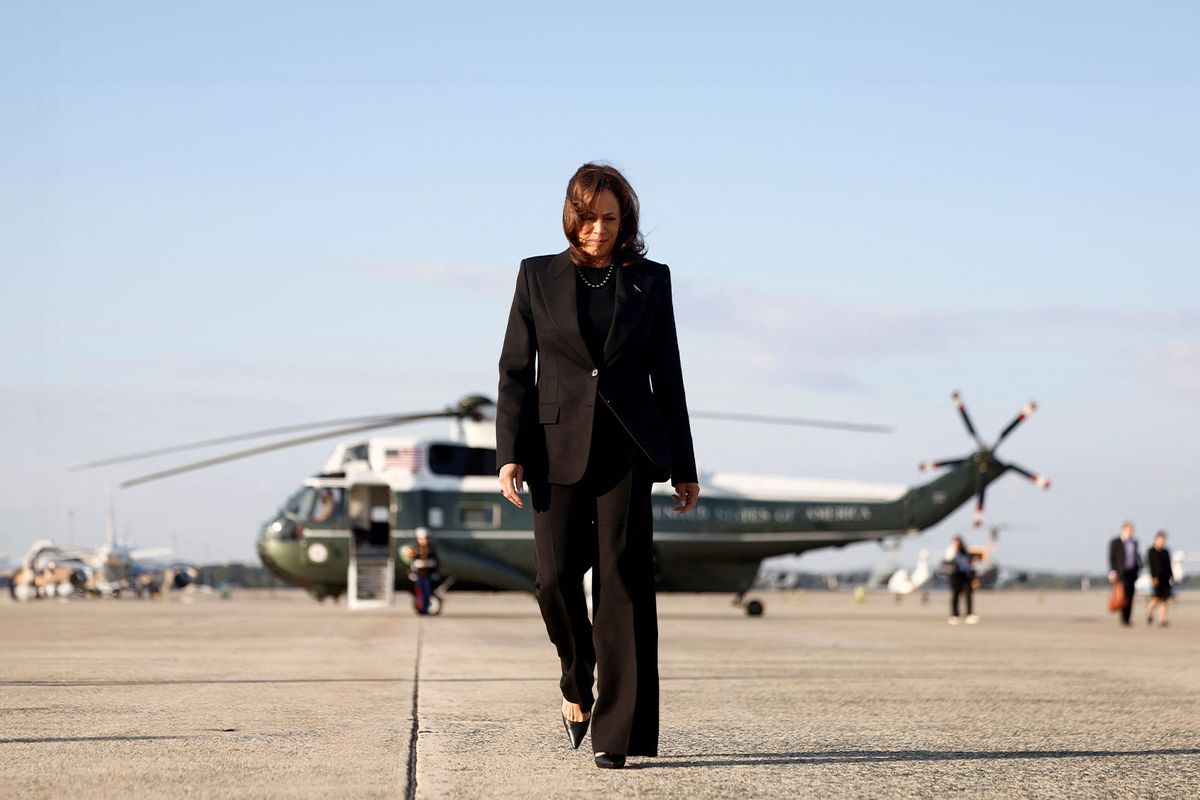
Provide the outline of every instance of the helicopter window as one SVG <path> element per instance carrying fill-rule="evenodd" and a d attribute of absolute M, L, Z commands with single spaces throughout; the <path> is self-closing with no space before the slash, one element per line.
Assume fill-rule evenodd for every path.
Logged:
<path fill-rule="evenodd" d="M 436 444 L 429 447 L 429 469 L 435 474 L 459 476 L 478 475 L 493 477 L 496 471 L 496 451 L 491 448 L 478 448 L 459 445 Z"/>
<path fill-rule="evenodd" d="M 317 491 L 310 519 L 315 523 L 342 523 L 346 520 L 345 491 L 342 487 L 323 487 Z"/>
<path fill-rule="evenodd" d="M 315 492 L 311 487 L 303 487 L 290 497 L 285 505 L 284 509 L 288 512 L 302 517 L 307 516 L 312 503 Z"/>
<path fill-rule="evenodd" d="M 355 461 L 368 461 L 368 446 L 364 443 L 345 450 L 343 456 L 343 464 Z"/>
<path fill-rule="evenodd" d="M 498 527 L 499 517 L 499 503 L 462 503 L 459 507 L 460 525 L 465 528 L 493 528 Z"/>

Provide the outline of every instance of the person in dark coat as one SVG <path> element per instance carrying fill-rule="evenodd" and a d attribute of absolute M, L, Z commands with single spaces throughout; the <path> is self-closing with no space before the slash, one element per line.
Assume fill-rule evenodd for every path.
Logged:
<path fill-rule="evenodd" d="M 1125 521 L 1122 526 L 1119 536 L 1112 539 L 1109 544 L 1109 563 L 1110 567 L 1109 578 L 1112 583 L 1122 582 L 1125 593 L 1125 605 L 1121 608 L 1120 620 L 1122 625 L 1129 626 L 1134 597 L 1136 579 L 1143 564 L 1136 540 L 1133 535 L 1135 527 L 1131 521 Z"/>
<path fill-rule="evenodd" d="M 974 624 L 978 622 L 973 606 L 973 593 L 976 574 L 974 570 L 971 556 L 961 536 L 955 536 L 952 542 L 948 558 L 949 576 L 952 596 L 951 603 L 951 615 L 947 621 L 951 624 L 959 624 L 960 616 L 960 597 L 965 597 L 966 624 Z"/>
<path fill-rule="evenodd" d="M 1156 534 L 1153 547 L 1148 550 L 1146 560 L 1151 576 L 1153 593 L 1149 601 L 1147 611 L 1147 624 L 1153 624 L 1154 609 L 1158 607 L 1159 624 L 1161 628 L 1167 626 L 1167 614 L 1168 602 L 1172 596 L 1172 586 L 1174 578 L 1170 552 L 1165 545 L 1167 534 L 1164 530 Z"/>
<path fill-rule="evenodd" d="M 567 251 L 522 260 L 501 353 L 496 419 L 497 464 L 501 494 L 522 509 L 522 484 L 528 481 L 533 517 L 537 598 L 548 634 L 561 660 L 562 720 L 572 746 L 578 748 L 590 721 L 596 766 L 622 768 L 627 755 L 657 756 L 659 700 L 651 493 L 653 482 L 671 481 L 678 514 L 686 513 L 696 506 L 700 491 L 685 396 L 668 266 L 647 259 L 638 223 L 638 198 L 627 181 L 613 166 L 590 163 L 579 168 L 568 183 L 563 211 Z M 581 577 L 592 568 L 594 619 L 589 618 Z"/>

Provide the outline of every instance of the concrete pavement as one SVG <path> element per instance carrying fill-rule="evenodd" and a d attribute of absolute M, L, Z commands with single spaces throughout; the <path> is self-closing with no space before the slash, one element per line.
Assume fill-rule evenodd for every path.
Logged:
<path fill-rule="evenodd" d="M 660 662 L 663 720 L 658 759 L 632 759 L 625 771 L 599 771 L 591 762 L 589 743 L 572 752 L 558 718 L 557 661 L 531 596 L 451 593 L 441 617 L 417 619 L 405 608 L 359 613 L 316 603 L 299 592 L 246 592 L 226 601 L 211 596 L 150 601 L 0 603 L 0 784 L 15 796 L 146 796 L 167 792 L 202 797 L 559 797 L 579 792 L 645 797 L 1195 796 L 1200 790 L 1200 615 L 1186 593 L 1172 610 L 1172 627 L 1121 629 L 1105 611 L 1103 593 L 992 593 L 980 595 L 981 625 L 949 627 L 939 592 L 928 605 L 875 594 L 859 607 L 845 594 L 768 595 L 764 618 L 746 619 L 722 596 L 660 595 Z"/>

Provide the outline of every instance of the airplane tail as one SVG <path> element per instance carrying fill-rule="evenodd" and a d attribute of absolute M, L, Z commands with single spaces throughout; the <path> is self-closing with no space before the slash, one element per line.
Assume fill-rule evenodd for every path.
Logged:
<path fill-rule="evenodd" d="M 111 553 L 115 545 L 116 528 L 115 517 L 115 511 L 111 489 L 106 487 L 107 522 L 106 529 L 106 544 L 107 552 Z"/>
<path fill-rule="evenodd" d="M 930 563 L 930 553 L 928 549 L 922 549 L 920 552 L 917 565 L 911 576 L 911 580 L 914 590 L 922 587 L 928 582 L 931 576 Z"/>

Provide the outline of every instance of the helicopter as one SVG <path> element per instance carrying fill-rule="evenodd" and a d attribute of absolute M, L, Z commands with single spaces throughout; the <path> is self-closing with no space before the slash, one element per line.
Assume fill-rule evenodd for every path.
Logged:
<path fill-rule="evenodd" d="M 438 417 L 452 420 L 450 437 L 370 437 L 344 440 L 335 447 L 323 470 L 306 479 L 259 531 L 256 548 L 264 565 L 282 580 L 304 588 L 318 601 L 347 595 L 351 609 L 391 605 L 396 590 L 412 588 L 403 568 L 418 531 L 425 531 L 437 552 L 443 580 L 431 598 L 430 614 L 440 612 L 445 590 L 456 583 L 499 590 L 533 591 L 534 580 L 532 510 L 507 505 L 497 493 L 494 401 L 482 395 L 469 395 L 440 411 L 343 419 L 256 431 L 106 459 L 69 469 L 94 468 L 216 444 L 319 427 L 335 428 L 241 450 L 122 481 L 125 488 L 285 447 Z M 734 603 L 752 617 L 764 613 L 762 601 L 745 598 L 765 557 L 915 534 L 932 526 L 974 497 L 976 525 L 981 523 L 987 485 L 1011 470 L 1048 489 L 1050 481 L 1015 464 L 999 461 L 994 451 L 1037 406 L 1028 403 L 990 447 L 979 437 L 957 391 L 954 404 L 977 449 L 962 457 L 921 464 L 922 470 L 947 470 L 925 484 L 914 486 L 701 470 L 704 499 L 685 519 L 671 513 L 671 486 L 658 483 L 652 491 L 656 588 L 660 591 L 733 593 Z M 694 411 L 692 416 L 816 425 L 854 430 L 880 430 L 880 426 Z"/>

